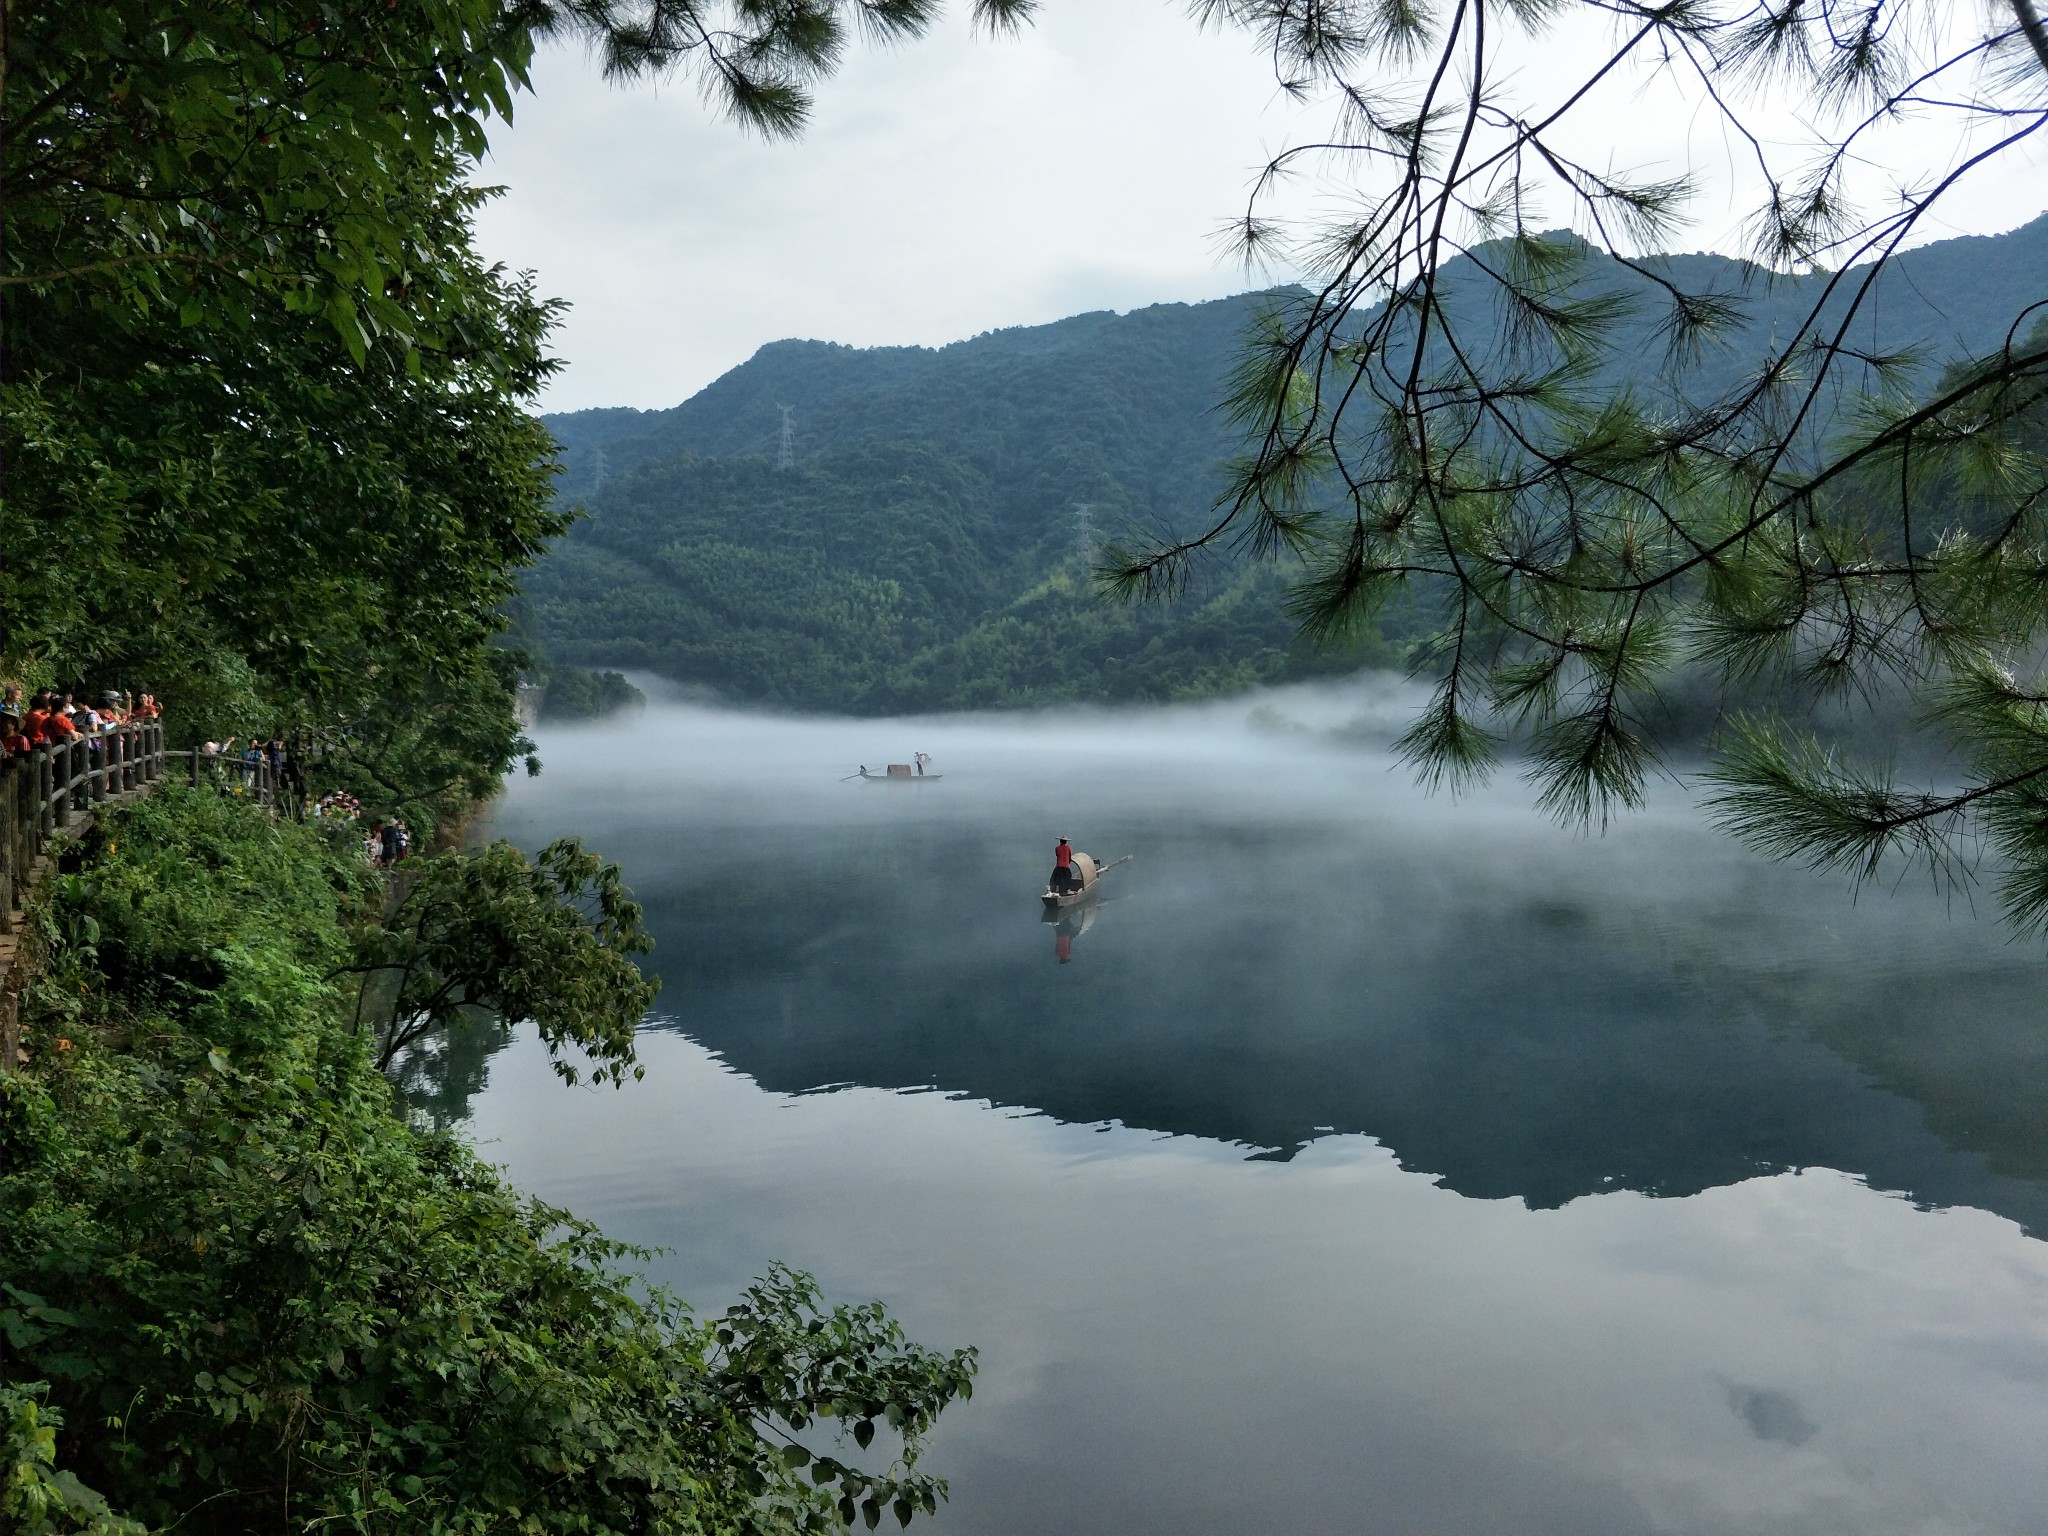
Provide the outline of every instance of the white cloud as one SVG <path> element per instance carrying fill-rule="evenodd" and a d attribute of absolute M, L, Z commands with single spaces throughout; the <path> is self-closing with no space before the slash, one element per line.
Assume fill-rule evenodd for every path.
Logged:
<path fill-rule="evenodd" d="M 1240 207 L 1257 165 L 1323 124 L 1324 111 L 1287 102 L 1275 88 L 1268 62 L 1244 34 L 1201 31 L 1169 0 L 1058 0 L 1018 39 L 973 38 L 958 13 L 930 37 L 892 51 L 858 50 L 820 91 L 813 125 L 799 142 L 764 144 L 711 115 L 688 85 L 608 87 L 578 50 L 543 56 L 514 126 L 497 132 L 484 176 L 511 189 L 481 217 L 482 246 L 496 260 L 538 272 L 543 290 L 574 305 L 556 344 L 570 364 L 543 401 L 548 408 L 675 404 L 774 338 L 805 336 L 856 344 L 938 344 L 999 326 L 1044 322 L 1081 310 L 1213 298 L 1256 284 L 1217 253 L 1212 233 Z M 1627 166 L 1701 164 L 1710 184 L 1696 206 L 1700 247 L 1739 248 L 1740 184 L 1726 172 L 1728 151 L 1677 93 L 1620 87 L 1595 129 L 1627 124 L 1614 146 L 1586 148 Z M 2024 153 L 1949 209 L 1940 234 L 2010 229 L 2042 208 L 2038 168 Z M 1577 26 L 1528 51 L 1516 78 L 1539 90 L 1603 38 Z M 1297 208 L 1328 200 L 1333 189 L 1311 182 L 1290 193 Z M 1896 136 L 1908 164 L 1916 125 Z"/>
<path fill-rule="evenodd" d="M 609 88 L 581 53 L 561 49 L 542 58 L 513 128 L 499 131 L 483 175 L 511 190 L 481 218 L 485 251 L 511 266 L 538 270 L 544 290 L 574 304 L 558 344 L 571 363 L 546 400 L 549 407 L 674 404 L 770 340 L 795 334 L 856 344 L 941 343 L 999 326 L 1046 321 L 1083 309 L 1217 297 L 1255 284 L 1216 256 L 1210 235 L 1240 202 L 1255 164 L 1298 120 L 1242 37 L 1202 33 L 1170 6 L 1136 0 L 1061 6 L 1019 39 L 972 38 L 961 19 L 900 50 L 858 53 L 820 90 L 814 123 L 798 143 L 765 144 L 714 118 L 688 86 Z"/>

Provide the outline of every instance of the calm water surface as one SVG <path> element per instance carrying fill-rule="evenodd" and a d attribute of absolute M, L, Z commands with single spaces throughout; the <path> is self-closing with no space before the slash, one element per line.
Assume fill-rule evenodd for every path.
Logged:
<path fill-rule="evenodd" d="M 1864 893 L 1755 861 L 1703 827 L 1678 793 L 1604 838 L 1575 838 L 1535 819 L 1516 783 L 1456 804 L 1422 797 L 1380 749 L 1388 704 L 1363 688 L 1188 710 L 901 722 L 796 721 L 668 706 L 626 725 L 542 734 L 547 773 L 509 793 L 493 829 L 526 845 L 576 833 L 621 861 L 649 913 L 665 988 L 641 1047 L 648 1080 L 620 1091 L 565 1090 L 527 1039 L 472 1067 L 471 1128 L 522 1186 L 669 1253 L 656 1272 L 711 1309 L 777 1258 L 813 1270 L 838 1298 L 882 1297 L 926 1343 L 982 1347 L 977 1395 L 944 1419 L 930 1459 L 955 1490 L 935 1529 L 963 1533 L 2035 1533 L 2048 1523 L 2048 971 L 1989 918 L 1916 885 Z M 1066 929 L 1041 921 L 1036 895 L 1058 835 L 1102 856 L 1136 855 Z M 922 747 L 945 779 L 912 788 L 835 781 Z"/>

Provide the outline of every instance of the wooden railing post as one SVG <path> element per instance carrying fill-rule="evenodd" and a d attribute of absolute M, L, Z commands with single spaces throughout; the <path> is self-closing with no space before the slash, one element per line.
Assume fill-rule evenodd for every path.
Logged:
<path fill-rule="evenodd" d="M 0 825 L 0 933 L 11 933 L 13 929 L 12 915 L 19 867 L 23 808 L 20 794 L 26 763 L 17 766 L 17 759 L 10 758 L 0 763 L 0 816 L 4 816 L 4 825 Z"/>
<path fill-rule="evenodd" d="M 36 806 L 36 852 L 40 853 L 41 848 L 53 829 L 51 752 L 48 747 L 40 744 L 31 751 L 34 780 L 33 792 Z"/>
<path fill-rule="evenodd" d="M 54 816 L 54 830 L 68 827 L 71 811 L 70 765 L 71 747 L 67 744 L 50 750 L 48 763 L 51 779 L 51 803 Z"/>

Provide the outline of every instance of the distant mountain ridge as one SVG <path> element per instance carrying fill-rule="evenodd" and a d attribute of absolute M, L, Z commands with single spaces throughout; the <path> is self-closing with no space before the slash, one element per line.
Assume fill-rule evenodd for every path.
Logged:
<path fill-rule="evenodd" d="M 998 329 L 936 348 L 905 346 L 858 348 L 816 340 L 776 340 L 681 404 L 666 409 L 598 408 L 542 416 L 563 447 L 564 487 L 577 494 L 588 488 L 598 447 L 606 448 L 613 473 L 679 451 L 720 458 L 776 453 L 781 404 L 794 406 L 799 454 L 883 428 L 892 437 L 917 428 L 917 407 L 941 391 L 984 388 L 991 368 L 1016 367 L 1022 376 L 988 402 L 1060 398 L 1050 384 L 1061 361 L 1108 347 L 1132 352 L 1122 382 L 1158 390 L 1148 409 L 1183 418 L 1210 414 L 1237 342 L 1261 292 L 1197 304 L 1166 303 L 1123 312 L 1088 312 L 1043 325 Z M 1992 349 L 2025 305 L 2048 298 L 2048 213 L 2004 235 L 1955 237 L 1902 253 L 1881 274 L 1853 340 L 1892 349 L 1918 345 L 1943 358 Z M 1725 387 L 1756 354 L 1804 313 L 1821 276 L 1771 277 L 1750 264 L 1710 253 L 1659 257 L 1657 265 L 1683 287 L 1751 296 L 1751 318 L 1710 352 L 1697 381 L 1708 388 Z M 1113 401 L 1078 401 L 1114 411 Z M 1206 363 L 1197 377 L 1185 364 Z M 1619 287 L 1645 286 L 1622 277 Z"/>
<path fill-rule="evenodd" d="M 1130 527 L 1191 532 L 1208 518 L 1238 436 L 1216 409 L 1254 312 L 1287 289 L 1198 304 L 1165 304 L 989 332 L 942 347 L 855 348 L 819 341 L 779 340 L 670 410 L 597 409 L 543 417 L 562 449 L 562 491 L 590 513 L 528 579 L 531 622 L 552 655 L 585 665 L 640 666 L 739 698 L 848 710 L 928 709 L 1068 699 L 1181 696 L 1393 656 L 1387 645 L 1319 655 L 1295 643 L 1274 573 L 1220 568 L 1173 610 L 1109 608 L 1091 593 L 1087 567 L 1100 536 Z M 1923 380 L 1953 359 L 1995 349 L 2026 305 L 2048 298 L 2048 215 L 2006 234 L 1941 241 L 1901 255 L 1881 273 L 1850 340 L 1878 352 L 1918 349 Z M 1658 263 L 1680 286 L 1739 296 L 1748 314 L 1677 380 L 1695 398 L 1733 389 L 1770 344 L 1791 337 L 1824 277 L 1774 277 L 1727 257 L 1683 254 Z M 1654 287 L 1601 253 L 1589 251 L 1587 289 L 1641 290 L 1646 302 L 1618 329 L 1605 384 L 1634 377 L 1653 390 L 1660 305 Z M 1478 287 L 1451 269 L 1451 303 L 1480 318 Z M 785 406 L 791 409 L 794 468 L 776 469 Z"/>

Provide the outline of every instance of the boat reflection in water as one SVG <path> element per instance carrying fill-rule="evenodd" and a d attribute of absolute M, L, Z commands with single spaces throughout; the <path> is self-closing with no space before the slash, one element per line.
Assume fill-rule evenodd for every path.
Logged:
<path fill-rule="evenodd" d="M 1091 899 L 1078 906 L 1062 910 L 1048 908 L 1041 913 L 1041 921 L 1053 925 L 1055 937 L 1054 953 L 1057 963 L 1064 965 L 1072 960 L 1073 941 L 1094 925 L 1105 902 L 1099 899 Z"/>

